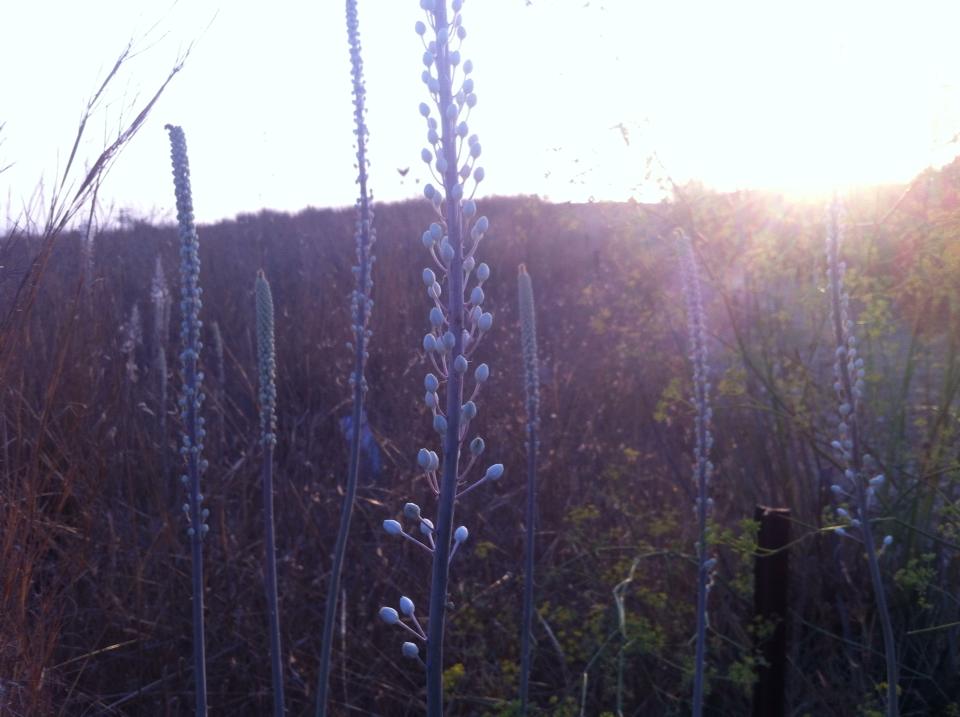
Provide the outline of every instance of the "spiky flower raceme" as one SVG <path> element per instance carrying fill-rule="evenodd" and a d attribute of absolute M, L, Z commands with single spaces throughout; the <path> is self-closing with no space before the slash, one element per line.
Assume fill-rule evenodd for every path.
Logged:
<path fill-rule="evenodd" d="M 525 566 L 524 596 L 521 635 L 521 669 L 520 692 L 521 714 L 527 714 L 529 679 L 531 661 L 531 636 L 534 593 L 534 563 L 536 508 L 536 468 L 538 441 L 537 433 L 539 426 L 539 367 L 536 332 L 535 309 L 532 280 L 522 263 L 519 267 L 518 286 L 518 296 L 527 420 L 527 486 Z"/>
<path fill-rule="evenodd" d="M 423 0 L 419 2 L 427 17 L 414 25 L 424 44 L 422 80 L 427 87 L 431 101 L 419 105 L 427 126 L 427 146 L 420 152 L 437 184 L 426 183 L 424 193 L 437 216 L 420 240 L 430 256 L 430 265 L 421 274 L 431 308 L 427 316 L 430 328 L 421 343 L 433 370 L 424 377 L 425 404 L 432 415 L 433 428 L 442 436 L 442 461 L 436 452 L 423 448 L 416 459 L 438 501 L 436 526 L 416 510 L 418 526 L 426 544 L 391 522 L 387 530 L 409 538 L 431 552 L 433 560 L 427 646 L 427 710 L 430 717 L 442 715 L 443 640 L 449 564 L 453 554 L 468 536 L 466 528 L 454 530 L 454 507 L 456 500 L 486 481 L 497 480 L 503 473 L 502 465 L 491 466 L 478 481 L 467 487 L 468 474 L 484 449 L 482 438 L 472 439 L 469 464 L 461 471 L 460 452 L 478 410 L 475 400 L 490 371 L 484 363 L 473 369 L 473 391 L 464 396 L 472 359 L 484 334 L 492 328 L 493 316 L 483 308 L 485 296 L 482 286 L 490 275 L 490 268 L 474 258 L 480 241 L 489 228 L 487 217 L 479 217 L 473 196 L 485 173 L 476 163 L 482 152 L 478 137 L 469 133 L 468 118 L 477 101 L 471 62 L 461 58 L 461 44 L 466 35 L 460 12 L 463 0 Z"/>
<path fill-rule="evenodd" d="M 274 309 L 271 288 L 262 270 L 257 273 L 255 284 L 255 296 L 259 385 L 261 440 L 263 444 L 276 445 L 276 367 L 274 333 Z"/>
<path fill-rule="evenodd" d="M 352 268 L 356 279 L 355 288 L 351 294 L 351 313 L 354 338 L 352 347 L 357 356 L 356 367 L 350 378 L 351 386 L 358 381 L 361 389 L 366 392 L 367 386 L 364 374 L 370 337 L 369 321 L 373 305 L 371 295 L 373 286 L 372 269 L 375 259 L 372 250 L 377 235 L 373 225 L 374 213 L 367 185 L 369 161 L 367 155 L 368 129 L 365 122 L 366 108 L 365 102 L 366 94 L 356 0 L 346 0 L 346 14 L 350 52 L 352 85 L 358 176 L 357 180 L 360 190 L 356 205 L 357 212 L 355 228 L 355 237 L 357 265 Z"/>
<path fill-rule="evenodd" d="M 834 388 L 838 403 L 838 418 L 837 435 L 832 444 L 843 471 L 843 481 L 832 486 L 832 491 L 842 504 L 837 510 L 839 518 L 847 525 L 836 530 L 840 535 L 849 536 L 862 542 L 867 559 L 884 641 L 887 675 L 887 717 L 894 717 L 898 714 L 896 650 L 892 625 L 879 566 L 879 553 L 868 515 L 875 502 L 875 494 L 885 483 L 884 474 L 877 474 L 874 459 L 863 450 L 859 419 L 864 386 L 865 368 L 853 330 L 854 326 L 850 311 L 850 297 L 844 285 L 846 265 L 839 257 L 842 240 L 842 208 L 838 199 L 834 197 L 827 219 L 826 249 L 832 325 L 836 347 L 834 351 Z M 892 537 L 888 535 L 881 541 L 884 549 L 892 544 Z"/>
<path fill-rule="evenodd" d="M 202 390 L 203 374 L 197 369 L 202 343 L 200 339 L 202 324 L 199 317 L 201 306 L 199 243 L 194 221 L 189 167 L 185 137 L 181 127 L 166 125 L 170 140 L 180 244 L 181 314 L 181 363 L 182 393 L 180 404 L 183 429 L 181 453 L 186 461 L 186 472 L 181 478 L 188 491 L 188 502 L 183 505 L 189 523 L 188 534 L 191 538 L 194 647 L 194 668 L 196 687 L 196 715 L 205 715 L 207 711 L 203 603 L 202 538 L 209 528 L 205 521 L 210 512 L 202 507 L 203 497 L 200 491 L 200 478 L 207 465 L 202 458 L 205 419 L 199 414 L 204 397 Z"/>
<path fill-rule="evenodd" d="M 713 441 L 711 430 L 712 410 L 710 404 L 710 385 L 708 374 L 705 317 L 699 271 L 693 244 L 686 232 L 678 230 L 681 267 L 688 325 L 690 358 L 693 368 L 694 443 L 693 474 L 697 489 L 695 508 L 698 529 L 697 546 L 697 620 L 693 704 L 694 717 L 702 715 L 706 642 L 707 602 L 711 581 L 711 571 L 715 561 L 708 558 L 706 535 L 708 513 L 713 501 L 709 497 L 709 484 L 714 468 L 709 456 Z"/>
<path fill-rule="evenodd" d="M 274 309 L 271 288 L 262 269 L 255 279 L 255 302 L 259 387 L 261 441 L 263 448 L 262 482 L 265 537 L 265 589 L 268 606 L 268 627 L 271 651 L 271 667 L 275 717 L 284 717 L 285 707 L 280 631 L 273 501 L 273 450 L 276 443 L 276 368 L 274 330 Z"/>
<path fill-rule="evenodd" d="M 536 331 L 535 309 L 532 280 L 524 264 L 520 264 L 518 271 L 518 299 L 524 374 L 524 383 L 528 424 L 536 428 L 539 424 L 539 368 Z"/>

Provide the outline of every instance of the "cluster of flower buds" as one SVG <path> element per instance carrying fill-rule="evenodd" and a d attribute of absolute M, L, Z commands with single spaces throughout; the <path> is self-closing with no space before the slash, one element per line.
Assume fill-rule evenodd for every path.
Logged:
<path fill-rule="evenodd" d="M 422 515 L 420 507 L 417 503 L 407 502 L 403 510 L 404 517 L 416 523 L 416 528 L 411 532 L 406 532 L 399 521 L 391 519 L 383 520 L 383 528 L 389 535 L 402 537 L 431 554 L 435 553 L 436 544 L 435 540 L 436 530 L 433 522 Z M 460 544 L 465 542 L 469 536 L 469 530 L 464 526 L 459 526 L 453 534 L 454 545 L 449 557 L 451 561 Z M 502 465 L 498 464 L 488 469 L 488 474 L 495 473 L 498 478 L 502 473 L 503 469 Z M 413 534 L 418 531 L 424 538 L 419 539 Z"/>
<path fill-rule="evenodd" d="M 422 349 L 431 369 L 424 377 L 424 404 L 431 414 L 432 426 L 439 436 L 445 457 L 425 447 L 419 450 L 416 462 L 432 493 L 438 497 L 437 525 L 422 515 L 419 505 L 406 503 L 403 516 L 417 524 L 413 531 L 407 532 L 398 520 L 384 520 L 384 530 L 413 542 L 434 556 L 435 565 L 445 566 L 439 573 L 435 568 L 431 592 L 431 605 L 436 597 L 445 594 L 446 568 L 469 534 L 465 525 L 453 529 L 453 512 L 456 501 L 479 486 L 499 479 L 505 471 L 502 464 L 489 465 L 483 475 L 471 483 L 468 476 L 486 448 L 482 437 L 468 438 L 472 423 L 478 414 L 477 398 L 491 371 L 486 363 L 473 364 L 474 353 L 493 324 L 493 314 L 484 309 L 484 285 L 491 275 L 490 267 L 476 258 L 478 246 L 490 227 L 487 217 L 478 215 L 474 194 L 485 173 L 477 163 L 482 151 L 478 137 L 470 132 L 468 121 L 477 102 L 472 62 L 461 58 L 461 45 L 467 33 L 460 13 L 464 0 L 419 0 L 426 18 L 416 23 L 415 30 L 424 43 L 422 79 L 431 99 L 418 107 L 426 125 L 427 144 L 420 153 L 434 181 L 425 184 L 424 194 L 437 216 L 420 238 L 430 262 L 421 275 L 430 305 L 427 317 L 429 328 L 422 340 Z M 420 654 L 414 643 L 404 643 L 403 654 L 413 657 Z M 461 448 L 469 439 L 469 459 L 460 465 Z M 380 614 L 389 622 L 396 613 L 385 607 Z M 442 608 L 431 618 L 440 620 L 439 632 L 442 639 Z"/>
<path fill-rule="evenodd" d="M 850 297 L 844 283 L 846 264 L 838 258 L 842 241 L 842 208 L 838 199 L 833 199 L 827 221 L 826 249 L 829 289 L 831 297 L 833 328 L 837 344 L 834 354 L 833 373 L 833 385 L 837 402 L 837 434 L 831 445 L 843 470 L 843 482 L 831 485 L 831 490 L 838 502 L 837 515 L 844 524 L 834 530 L 838 535 L 858 538 L 849 529 L 862 529 L 866 514 L 876 502 L 876 492 L 885 484 L 885 475 L 879 472 L 875 461 L 869 453 L 861 454 L 858 420 L 859 408 L 863 397 L 865 373 L 864 361 L 858 352 L 853 321 L 850 314 Z M 888 534 L 883 540 L 884 548 L 890 546 L 894 539 Z"/>
<path fill-rule="evenodd" d="M 356 156 L 360 194 L 356 202 L 355 241 L 356 265 L 351 268 L 355 279 L 355 289 L 350 293 L 353 340 L 347 344 L 348 350 L 355 351 L 357 359 L 355 366 L 349 377 L 350 388 L 355 388 L 358 382 L 363 393 L 368 389 L 364 368 L 369 357 L 368 348 L 372 333 L 368 326 L 373 307 L 372 292 L 373 283 L 372 272 L 376 258 L 372 250 L 376 240 L 371 194 L 368 188 L 368 173 L 367 144 L 370 135 L 366 124 L 365 87 L 356 2 L 347 2 L 347 20 L 350 49 L 352 88 L 356 142 Z"/>
<path fill-rule="evenodd" d="M 408 632 L 414 639 L 426 643 L 427 635 L 416 616 L 414 602 L 406 596 L 401 596 L 399 603 L 399 612 L 394 608 L 385 606 L 380 608 L 379 616 L 387 625 L 397 625 Z M 416 660 L 422 664 L 419 645 L 415 642 L 405 641 L 402 645 L 401 652 L 404 657 Z M 409 620 L 410 624 L 405 623 L 403 618 Z"/>
<path fill-rule="evenodd" d="M 186 462 L 187 472 L 181 476 L 181 481 L 187 488 L 190 501 L 183 506 L 188 522 L 187 534 L 193 537 L 199 529 L 201 537 L 210 529 L 206 521 L 210 510 L 201 507 L 204 499 L 199 488 L 199 478 L 209 465 L 202 457 L 205 419 L 199 414 L 205 397 L 201 387 L 205 375 L 197 368 L 202 345 L 200 338 L 203 323 L 198 316 L 202 305 L 202 289 L 199 284 L 200 263 L 198 238 L 195 226 L 186 142 L 182 128 L 166 125 L 170 139 L 180 246 L 181 312 L 181 338 L 183 347 L 180 356 L 183 391 L 179 404 L 183 430 L 180 452 Z"/>
<path fill-rule="evenodd" d="M 710 402 L 711 384 L 708 378 L 708 358 L 706 342 L 705 316 L 699 272 L 692 242 L 688 235 L 681 230 L 677 233 L 680 244 L 681 270 L 688 322 L 689 356 L 693 369 L 693 392 L 691 402 L 695 409 L 694 424 L 694 458 L 692 468 L 694 479 L 699 483 L 702 479 L 702 496 L 699 489 L 694 508 L 698 514 L 701 500 L 707 501 L 705 507 L 708 513 L 713 506 L 713 500 L 706 496 L 715 467 L 708 458 L 714 441 L 711 429 L 713 411 Z"/>

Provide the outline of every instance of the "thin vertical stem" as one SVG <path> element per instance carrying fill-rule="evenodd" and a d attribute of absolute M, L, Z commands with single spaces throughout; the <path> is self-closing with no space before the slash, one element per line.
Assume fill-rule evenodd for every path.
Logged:
<path fill-rule="evenodd" d="M 839 251 L 841 229 L 838 203 L 835 199 L 830 212 L 827 242 L 828 266 L 834 333 L 837 344 L 837 355 L 835 362 L 843 396 L 849 404 L 849 412 L 845 419 L 850 437 L 849 462 L 853 475 L 854 497 L 857 503 L 861 532 L 876 602 L 884 643 L 887 678 L 886 717 L 897 717 L 899 713 L 897 690 L 898 672 L 894 634 L 888 607 L 872 528 L 868 519 L 869 502 L 864 480 L 864 463 L 858 421 L 859 393 L 856 389 L 848 364 L 848 358 L 855 346 L 855 341 L 847 325 L 849 319 L 844 313 L 849 298 L 845 295 Z"/>
<path fill-rule="evenodd" d="M 265 587 L 267 595 L 270 640 L 274 711 L 275 717 L 281 717 L 285 714 L 283 669 L 279 614 L 274 516 L 272 466 L 274 449 L 272 443 L 266 442 L 264 448 L 262 475 L 263 479 L 263 498 L 265 529 Z"/>
<path fill-rule="evenodd" d="M 369 336 L 368 325 L 372 303 L 370 296 L 372 285 L 372 245 L 375 239 L 372 224 L 373 217 L 367 184 L 367 168 L 366 143 L 368 136 L 365 121 L 365 93 L 356 0 L 346 0 L 346 16 L 351 59 L 354 103 L 355 132 L 357 140 L 357 163 L 360 192 L 357 204 L 356 252 L 358 264 L 356 268 L 357 281 L 352 300 L 354 365 L 351 380 L 353 391 L 353 406 L 350 445 L 344 498 L 334 551 L 326 601 L 318 678 L 316 710 L 317 717 L 326 716 L 329 696 L 329 676 L 343 566 L 357 488 L 364 396 L 367 387 L 364 374 Z"/>
<path fill-rule="evenodd" d="M 460 454 L 460 420 L 463 397 L 463 374 L 450 370 L 447 387 L 446 406 L 447 429 L 444 441 L 443 471 L 440 486 L 429 609 L 429 623 L 426 655 L 427 699 L 428 717 L 443 717 L 443 649 L 449 565 Z M 458 184 L 455 121 L 445 110 L 453 102 L 450 51 L 446 43 L 437 42 L 436 62 L 438 76 L 442 150 L 446 165 L 443 182 L 446 200 L 445 213 L 448 237 L 453 253 L 447 276 L 449 289 L 447 311 L 448 328 L 456 340 L 451 354 L 456 357 L 463 353 L 464 304 L 463 297 L 463 245 L 461 204 L 453 195 L 454 187 Z M 437 30 L 448 27 L 446 0 L 435 2 L 434 16 Z"/>
<path fill-rule="evenodd" d="M 204 432 L 199 410 L 203 397 L 201 388 L 202 376 L 197 367 L 201 345 L 199 312 L 202 304 L 199 282 L 199 244 L 194 222 L 189 166 L 185 137 L 182 128 L 166 125 L 170 138 L 178 223 L 181 246 L 181 300 L 184 314 L 181 329 L 183 348 L 181 355 L 183 384 L 182 413 L 184 428 L 182 452 L 186 457 L 187 471 L 185 478 L 189 493 L 189 501 L 186 508 L 190 522 L 188 532 L 191 542 L 192 570 L 192 601 L 195 695 L 195 710 L 197 717 L 205 717 L 207 710 L 204 623 L 204 586 L 202 552 L 202 540 L 206 529 L 200 484 L 200 475 L 205 465 L 201 460 Z"/>
<path fill-rule="evenodd" d="M 518 285 L 518 299 L 523 355 L 527 421 L 527 470 L 526 531 L 523 609 L 521 631 L 521 667 L 520 690 L 521 715 L 527 715 L 529 695 L 529 682 L 531 667 L 532 620 L 534 605 L 534 579 L 537 493 L 536 482 L 539 415 L 539 366 L 537 349 L 535 311 L 532 280 L 522 263 L 519 268 Z"/>
<path fill-rule="evenodd" d="M 262 481 L 265 542 L 264 571 L 268 613 L 268 630 L 270 638 L 272 683 L 275 717 L 281 717 L 285 714 L 282 650 L 280 633 L 273 495 L 273 455 L 276 442 L 276 368 L 274 326 L 274 308 L 271 288 L 262 270 L 258 273 L 255 283 L 255 303 L 260 403 L 261 442 L 263 449 Z"/>
<path fill-rule="evenodd" d="M 705 682 L 705 668 L 707 613 L 707 602 L 709 593 L 711 562 L 707 557 L 707 521 L 709 505 L 708 487 L 713 466 L 707 457 L 713 440 L 710 431 L 711 412 L 709 394 L 705 320 L 698 267 L 692 241 L 682 230 L 680 234 L 684 287 L 687 309 L 691 358 L 693 366 L 693 400 L 695 411 L 695 429 L 694 472 L 697 488 L 697 615 L 692 714 L 696 717 L 701 717 L 703 710 L 703 697 Z"/>

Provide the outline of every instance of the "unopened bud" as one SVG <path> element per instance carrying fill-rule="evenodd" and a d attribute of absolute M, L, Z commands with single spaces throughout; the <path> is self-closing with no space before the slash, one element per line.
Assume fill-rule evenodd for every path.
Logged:
<path fill-rule="evenodd" d="M 398 521 L 390 519 L 391 520 L 383 520 L 383 526 L 384 530 L 389 534 L 394 536 L 402 534 L 403 532 L 401 524 Z"/>

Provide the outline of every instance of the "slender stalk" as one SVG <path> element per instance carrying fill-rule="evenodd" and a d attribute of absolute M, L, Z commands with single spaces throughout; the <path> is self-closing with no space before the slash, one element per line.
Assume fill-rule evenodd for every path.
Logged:
<path fill-rule="evenodd" d="M 527 715 L 531 664 L 532 621 L 534 600 L 534 567 L 536 524 L 536 484 L 539 414 L 539 369 L 536 336 L 535 309 L 532 281 L 523 264 L 519 266 L 518 297 L 524 369 L 524 383 L 526 395 L 527 471 L 526 534 L 523 608 L 521 632 L 521 667 L 520 692 L 521 714 Z"/>
<path fill-rule="evenodd" d="M 695 443 L 693 471 L 697 487 L 696 513 L 697 517 L 697 618 L 692 714 L 696 717 L 702 716 L 705 673 L 707 606 L 713 560 L 707 558 L 707 520 L 710 501 L 708 493 L 709 483 L 713 468 L 708 456 L 712 443 L 710 424 L 712 412 L 710 408 L 705 323 L 699 272 L 692 241 L 682 230 L 679 234 L 682 255 L 681 260 L 689 330 L 690 356 L 693 366 L 693 401 L 696 413 L 695 422 Z"/>
<path fill-rule="evenodd" d="M 271 289 L 262 270 L 258 272 L 255 284 L 256 318 L 260 396 L 261 442 L 263 449 L 262 479 L 265 545 L 264 573 L 268 612 L 268 630 L 270 639 L 272 680 L 275 717 L 282 717 L 285 713 L 282 650 L 280 632 L 274 516 L 273 475 L 273 454 L 276 441 L 276 392 L 275 375 L 276 369 L 274 331 L 274 310 Z"/>
<path fill-rule="evenodd" d="M 853 486 L 853 495 L 858 514 L 852 523 L 859 528 L 865 551 L 884 642 L 887 678 L 886 717 L 895 717 L 899 714 L 897 690 L 898 672 L 894 634 L 879 566 L 878 554 L 872 528 L 868 518 L 872 488 L 865 484 L 866 463 L 862 448 L 858 422 L 858 411 L 862 394 L 862 361 L 857 354 L 857 343 L 852 331 L 853 323 L 849 316 L 849 296 L 842 285 L 846 265 L 840 261 L 839 248 L 841 240 L 840 207 L 836 198 L 831 206 L 827 238 L 827 255 L 834 337 L 837 345 L 834 369 L 836 382 L 835 387 L 840 403 L 840 440 L 835 443 L 848 467 L 844 476 Z"/>
<path fill-rule="evenodd" d="M 181 304 L 183 311 L 181 330 L 183 349 L 181 356 L 183 389 L 181 417 L 184 425 L 181 453 L 185 456 L 187 473 L 180 478 L 189 490 L 189 501 L 184 507 L 189 520 L 188 534 L 191 542 L 192 566 L 192 601 L 195 693 L 195 714 L 200 717 L 207 714 L 204 625 L 204 591 L 202 539 L 209 528 L 205 521 L 209 511 L 202 508 L 203 497 L 200 491 L 200 477 L 207 464 L 201 459 L 204 419 L 198 414 L 204 397 L 201 388 L 203 375 L 198 369 L 201 322 L 198 315 L 202 304 L 199 283 L 200 264 L 198 239 L 194 223 L 189 167 L 185 137 L 182 128 L 166 125 L 170 138 L 178 222 L 181 247 Z"/>
<path fill-rule="evenodd" d="M 350 380 L 353 393 L 353 404 L 350 445 L 344 498 L 333 556 L 324 617 L 317 690 L 316 715 L 322 717 L 327 714 L 330 669 L 342 572 L 357 487 L 363 407 L 363 401 L 367 386 L 364 374 L 370 333 L 368 327 L 370 313 L 373 303 L 370 297 L 372 286 L 372 246 L 375 240 L 375 233 L 372 226 L 373 216 L 367 184 L 367 166 L 366 145 L 368 133 L 365 121 L 365 89 L 356 0 L 346 0 L 346 15 L 352 74 L 358 177 L 360 192 L 357 202 L 356 253 L 358 264 L 355 268 L 356 286 L 351 298 L 354 340 L 354 365 Z"/>
<path fill-rule="evenodd" d="M 443 649 L 449 565 L 460 454 L 460 409 L 463 399 L 463 375 L 455 371 L 449 372 L 446 400 L 447 431 L 444 440 L 443 470 L 440 485 L 429 607 L 428 639 L 426 652 L 427 704 L 428 717 L 441 717 L 443 713 Z M 460 356 L 463 352 L 464 305 L 463 296 L 463 246 L 461 205 L 451 194 L 458 183 L 455 123 L 456 117 L 450 118 L 444 110 L 440 112 L 442 155 L 446 163 L 446 171 L 441 173 L 446 201 L 445 214 L 447 234 L 453 253 L 447 277 L 449 284 L 447 315 L 449 331 L 456 338 L 451 355 Z M 437 42 L 436 60 L 439 88 L 439 108 L 451 106 L 453 98 L 449 45 Z M 436 29 L 448 27 L 446 0 L 435 2 L 434 20 Z"/>
<path fill-rule="evenodd" d="M 446 0 L 420 0 L 428 21 L 414 25 L 424 44 L 422 81 L 426 84 L 439 117 L 431 117 L 431 106 L 421 102 L 420 113 L 426 119 L 428 146 L 420 154 L 441 187 L 428 183 L 423 189 L 438 218 L 422 236 L 422 242 L 443 276 L 438 277 L 430 267 L 421 274 L 432 304 L 429 314 L 431 329 L 423 338 L 423 348 L 437 375 L 429 373 L 424 377 L 425 403 L 432 413 L 434 430 L 442 436 L 443 459 L 426 447 L 419 450 L 417 461 L 438 499 L 436 524 L 421 515 L 420 507 L 412 502 L 404 505 L 404 517 L 417 522 L 430 547 L 407 534 L 396 519 L 383 521 L 386 532 L 415 541 L 433 556 L 426 641 L 426 684 L 428 717 L 443 716 L 443 647 L 450 560 L 470 533 L 466 526 L 454 527 L 455 502 L 482 482 L 498 480 L 503 474 L 503 464 L 493 464 L 475 485 L 460 491 L 460 484 L 484 449 L 484 440 L 477 435 L 470 442 L 471 458 L 464 473 L 459 472 L 461 447 L 478 409 L 473 399 L 489 376 L 489 366 L 480 363 L 474 370 L 475 388 L 465 404 L 464 376 L 479 342 L 492 325 L 493 315 L 483 311 L 483 285 L 491 273 L 486 263 L 476 264 L 474 254 L 490 223 L 485 216 L 476 218 L 476 203 L 464 194 L 467 180 L 474 178 L 473 193 L 485 174 L 475 163 L 482 150 L 476 135 L 469 135 L 467 119 L 476 102 L 471 60 L 461 62 L 459 46 L 466 34 L 459 11 L 463 0 L 451 0 L 452 15 L 448 16 Z M 402 655 L 419 661 L 419 646 L 407 641 L 402 646 Z M 384 606 L 379 615 L 389 624 L 397 624 L 397 612 Z M 402 596 L 400 609 L 413 620 L 413 602 Z M 472 275 L 476 280 L 467 302 L 463 292 Z M 452 85 L 459 70 L 463 79 L 456 93 Z M 445 401 L 438 397 L 442 379 L 445 383 Z M 433 40 L 422 38 L 430 25 Z M 440 299 L 446 291 L 446 304 Z"/>

